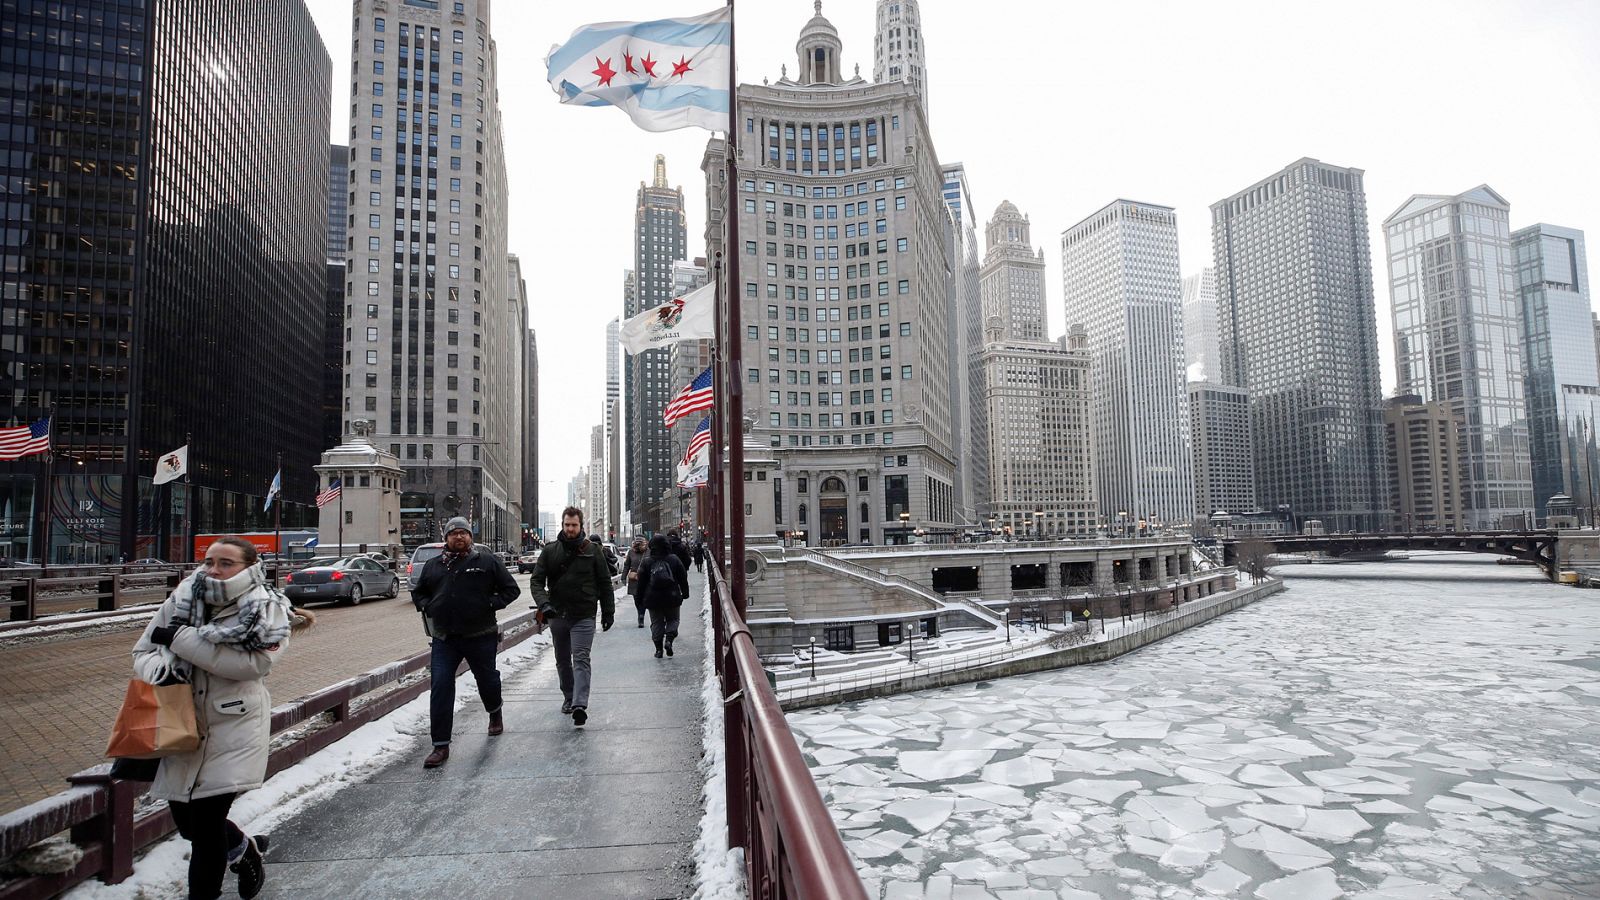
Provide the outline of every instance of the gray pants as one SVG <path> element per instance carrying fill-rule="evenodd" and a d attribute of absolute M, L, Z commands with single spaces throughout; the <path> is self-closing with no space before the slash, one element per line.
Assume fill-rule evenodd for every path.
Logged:
<path fill-rule="evenodd" d="M 591 679 L 591 649 L 595 634 L 596 621 L 592 617 L 578 620 L 559 618 L 548 619 L 555 652 L 560 687 L 564 698 L 572 707 L 588 707 Z"/>
<path fill-rule="evenodd" d="M 649 609 L 651 622 L 651 633 L 654 644 L 659 649 L 662 645 L 664 639 L 669 642 L 674 640 L 678 635 L 680 606 L 676 604 L 665 609 Z"/>

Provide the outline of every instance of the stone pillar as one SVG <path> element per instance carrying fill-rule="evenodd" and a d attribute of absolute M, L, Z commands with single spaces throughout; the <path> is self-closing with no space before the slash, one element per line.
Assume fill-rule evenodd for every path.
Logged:
<path fill-rule="evenodd" d="M 1062 596 L 1064 592 L 1063 581 L 1061 577 L 1061 562 L 1052 555 L 1048 553 L 1046 567 L 1046 586 L 1048 594 L 1052 597 Z"/>
<path fill-rule="evenodd" d="M 985 600 L 1004 600 L 1008 602 L 1012 596 L 1010 567 L 1012 560 L 1009 554 L 985 555 L 980 569 L 979 578 L 980 596 Z"/>

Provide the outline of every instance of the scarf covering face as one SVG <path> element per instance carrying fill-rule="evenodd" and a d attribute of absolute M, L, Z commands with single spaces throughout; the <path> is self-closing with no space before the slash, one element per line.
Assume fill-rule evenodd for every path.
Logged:
<path fill-rule="evenodd" d="M 273 650 L 289 634 L 291 627 L 291 606 L 288 600 L 266 580 L 262 565 L 258 562 L 226 580 L 207 576 L 202 566 L 174 594 L 176 602 L 173 623 L 195 626 L 203 638 L 215 644 L 236 644 L 246 651 Z M 228 623 L 206 621 L 217 611 L 234 603 L 238 604 L 238 616 Z M 194 598 L 198 598 L 211 612 L 204 615 Z"/>
<path fill-rule="evenodd" d="M 468 556 L 474 548 L 470 544 L 468 549 L 458 552 L 452 551 L 446 547 L 442 554 L 442 563 L 448 569 L 453 569 L 455 565 Z"/>

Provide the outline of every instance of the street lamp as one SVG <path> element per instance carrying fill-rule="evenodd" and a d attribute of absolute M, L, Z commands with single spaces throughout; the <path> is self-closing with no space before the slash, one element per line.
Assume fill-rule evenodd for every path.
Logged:
<path fill-rule="evenodd" d="M 1118 532 L 1120 536 L 1127 537 L 1127 526 L 1129 518 L 1127 511 L 1120 511 L 1117 513 L 1118 521 Z"/>
<path fill-rule="evenodd" d="M 1044 509 L 1042 505 L 1037 505 L 1034 509 L 1034 513 L 1036 524 L 1036 538 L 1043 538 L 1044 522 Z"/>
<path fill-rule="evenodd" d="M 899 517 L 901 530 L 902 544 L 909 543 L 909 527 L 910 516 L 910 512 L 900 512 Z"/>
<path fill-rule="evenodd" d="M 816 648 L 816 640 L 813 635 L 809 640 L 810 646 L 810 664 L 811 668 L 810 679 L 815 681 L 815 666 L 816 658 L 815 654 Z"/>

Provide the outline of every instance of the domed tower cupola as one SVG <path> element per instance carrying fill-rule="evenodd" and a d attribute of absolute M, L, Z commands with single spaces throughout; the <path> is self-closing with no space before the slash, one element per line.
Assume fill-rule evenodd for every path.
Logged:
<path fill-rule="evenodd" d="M 836 29 L 821 13 L 822 0 L 814 0 L 815 15 L 803 28 L 796 46 L 799 63 L 799 85 L 843 83 L 841 71 L 842 42 Z"/>

